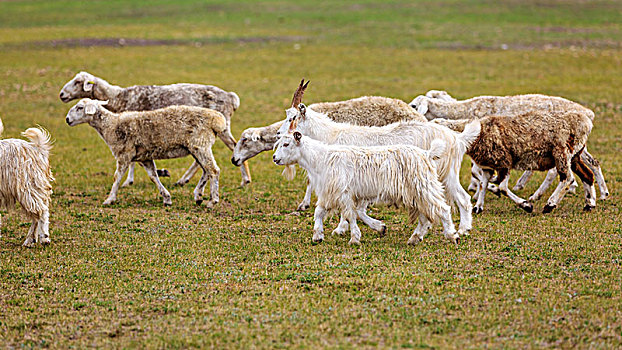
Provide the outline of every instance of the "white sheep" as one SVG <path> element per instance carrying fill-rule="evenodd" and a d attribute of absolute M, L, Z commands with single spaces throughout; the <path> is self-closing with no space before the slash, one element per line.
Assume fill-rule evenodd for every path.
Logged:
<path fill-rule="evenodd" d="M 349 224 L 351 232 L 350 244 L 360 244 L 361 232 L 356 222 L 358 211 L 369 203 L 381 203 L 405 206 L 408 210 L 411 223 L 417 218 L 432 223 L 440 219 L 445 237 L 455 243 L 459 240 L 451 219 L 450 207 L 445 202 L 443 186 L 438 179 L 435 162 L 445 151 L 445 143 L 440 140 L 433 141 L 429 152 L 414 146 L 401 145 L 370 147 L 362 147 L 338 145 L 328 145 L 305 136 L 297 132 L 285 135 L 277 142 L 273 160 L 278 165 L 291 165 L 296 163 L 306 170 L 318 199 L 314 215 L 314 227 L 313 242 L 320 242 L 324 239 L 323 222 L 326 215 L 332 211 L 338 210 Z M 425 233 L 416 229 L 407 243 L 414 244 L 421 241 Z"/>
<path fill-rule="evenodd" d="M 121 179 L 132 162 L 139 162 L 145 169 L 151 180 L 155 183 L 163 197 L 165 205 L 172 205 L 170 193 L 164 188 L 157 175 L 154 159 L 165 159 L 178 158 L 192 155 L 203 170 L 203 174 L 194 191 L 194 199 L 197 204 L 201 204 L 204 187 L 210 181 L 211 198 L 206 206 L 211 207 L 219 201 L 218 182 L 220 170 L 215 161 L 211 148 L 218 134 L 226 129 L 226 120 L 220 112 L 205 108 L 189 106 L 172 106 L 152 111 L 113 113 L 104 108 L 105 102 L 86 98 L 79 101 L 67 114 L 66 121 L 70 127 L 86 122 L 96 130 L 109 147 L 117 162 L 113 185 L 109 195 L 103 205 L 114 204 Z"/>
<path fill-rule="evenodd" d="M 217 135 L 231 151 L 237 143 L 230 130 L 230 120 L 235 110 L 239 108 L 240 100 L 237 94 L 233 92 L 227 92 L 213 85 L 190 84 L 185 83 L 168 85 L 139 85 L 123 88 L 112 84 L 87 72 L 80 72 L 71 80 L 64 85 L 59 95 L 61 101 L 66 102 L 80 98 L 87 98 L 108 101 L 107 109 L 115 113 L 130 111 L 146 111 L 158 109 L 174 105 L 184 105 L 202 107 L 212 109 L 222 113 L 226 120 L 226 128 Z M 187 184 L 200 167 L 195 161 L 176 184 L 181 185 Z M 251 182 L 251 177 L 248 163 L 241 168 L 243 186 Z M 123 186 L 132 185 L 134 178 L 134 165 L 132 164 L 129 169 L 128 177 Z"/>
<path fill-rule="evenodd" d="M 440 156 L 438 168 L 438 176 L 445 187 L 447 199 L 458 207 L 460 215 L 459 235 L 465 235 L 472 227 L 472 207 L 468 193 L 463 189 L 459 182 L 459 173 L 462 160 L 468 146 L 479 136 L 479 122 L 475 121 L 468 126 L 462 134 L 457 134 L 445 127 L 430 122 L 408 122 L 396 123 L 380 127 L 368 127 L 334 122 L 325 115 L 317 112 L 301 104 L 296 108 L 287 109 L 287 118 L 277 133 L 281 135 L 297 131 L 313 139 L 319 140 L 328 144 L 334 144 L 358 146 L 373 146 L 403 144 L 411 145 L 426 149 L 430 147 L 433 140 L 438 139 L 443 140 L 447 145 L 446 149 Z M 343 223 L 337 228 L 336 233 L 341 233 L 345 228 Z M 425 226 L 425 221 L 419 224 Z M 307 192 L 312 192 L 308 187 Z"/>
<path fill-rule="evenodd" d="M 447 119 L 464 119 L 481 118 L 494 115 L 511 117 L 528 113 L 546 113 L 556 116 L 562 115 L 568 112 L 576 112 L 584 115 L 593 122 L 595 116 L 593 111 L 575 102 L 559 97 L 536 94 L 532 94 L 509 96 L 480 96 L 460 101 L 456 100 L 444 91 L 432 90 L 424 96 L 419 95 L 409 104 L 429 120 L 438 118 Z M 581 154 L 582 160 L 593 172 L 601 193 L 600 199 L 605 199 L 610 195 L 599 163 L 588 151 L 587 146 Z M 531 196 L 529 200 L 538 200 L 557 175 L 556 170 L 552 168 L 546 179 L 537 191 Z M 533 172 L 528 170 L 520 177 L 513 189 L 518 190 L 523 188 Z M 570 174 L 572 186 L 577 187 L 574 178 Z"/>
<path fill-rule="evenodd" d="M 592 122 L 585 114 L 578 111 L 570 111 L 563 114 L 551 114 L 546 112 L 534 113 L 527 113 L 513 117 L 495 116 L 481 118 L 481 134 L 474 143 L 468 148 L 467 153 L 476 165 L 473 173 L 480 178 L 480 187 L 474 213 L 483 211 L 484 198 L 490 177 L 495 170 L 498 174 L 499 191 L 510 198 L 521 208 L 531 213 L 534 205 L 510 192 L 508 186 L 510 169 L 545 171 L 555 167 L 560 178 L 560 183 L 548 200 L 543 212 L 548 213 L 556 207 L 568 190 L 571 180 L 571 169 L 582 180 L 585 193 L 586 204 L 584 209 L 588 211 L 595 207 L 595 194 L 593 173 L 580 157 L 592 128 Z M 468 120 L 455 120 L 437 119 L 436 122 L 458 131 L 462 129 Z"/>
<path fill-rule="evenodd" d="M 13 208 L 16 202 L 20 204 L 23 210 L 33 222 L 22 246 L 29 247 L 36 243 L 50 244 L 49 229 L 49 209 L 52 191 L 51 182 L 54 181 L 49 162 L 49 153 L 51 148 L 50 135 L 43 128 L 30 128 L 21 133 L 31 141 L 29 142 L 18 139 L 8 139 L 0 140 L 0 208 Z M 0 135 L 2 131 L 2 124 L 0 120 Z"/>

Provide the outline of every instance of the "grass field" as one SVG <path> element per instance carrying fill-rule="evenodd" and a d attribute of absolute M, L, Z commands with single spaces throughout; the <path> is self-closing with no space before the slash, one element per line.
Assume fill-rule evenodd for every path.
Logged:
<path fill-rule="evenodd" d="M 3 211 L 0 244 L 0 345 L 4 348 L 133 347 L 300 348 L 614 348 L 622 345 L 622 229 L 621 225 L 622 141 L 622 4 L 618 1 L 322 1 L 156 1 L 0 1 L 0 116 L 5 126 L 4 139 L 38 123 L 48 129 L 56 140 L 51 161 L 56 178 L 51 211 L 51 245 L 29 249 L 20 247 L 30 224 L 19 210 Z M 474 218 L 474 231 L 456 247 L 444 240 L 438 227 L 417 247 L 405 245 L 413 229 L 403 210 L 376 206 L 371 214 L 387 223 L 388 235 L 382 238 L 364 227 L 361 247 L 348 246 L 348 237 L 328 236 L 323 244 L 311 245 L 312 211 L 294 213 L 305 189 L 302 175 L 287 183 L 267 152 L 250 161 L 253 184 L 240 189 L 240 171 L 229 162 L 231 154 L 220 141 L 213 147 L 221 170 L 221 202 L 214 210 L 195 206 L 191 193 L 198 176 L 185 188 L 172 187 L 191 159 L 158 161 L 173 174 L 162 182 L 172 193 L 173 207 L 164 208 L 156 189 L 140 168 L 134 186 L 120 190 L 117 205 L 101 207 L 112 182 L 114 158 L 93 129 L 85 125 L 69 128 L 63 120 L 70 106 L 57 98 L 60 87 L 82 69 L 122 86 L 182 82 L 211 83 L 240 94 L 241 106 L 232 118 L 234 136 L 249 126 L 261 126 L 284 118 L 284 111 L 301 77 L 312 80 L 304 100 L 309 103 L 372 95 L 392 96 L 408 101 L 430 89 L 444 89 L 460 99 L 483 94 L 501 95 L 536 92 L 564 96 L 596 111 L 595 125 L 589 141 L 590 152 L 599 158 L 612 195 L 589 213 L 582 212 L 583 196 L 569 194 L 552 214 L 526 214 L 505 198 L 487 197 L 485 212 Z M 519 195 L 526 196 L 537 188 L 544 175 L 539 173 Z M 468 161 L 463 163 L 462 184 L 468 184 Z M 335 217 L 326 223 L 327 231 L 337 226 Z"/>

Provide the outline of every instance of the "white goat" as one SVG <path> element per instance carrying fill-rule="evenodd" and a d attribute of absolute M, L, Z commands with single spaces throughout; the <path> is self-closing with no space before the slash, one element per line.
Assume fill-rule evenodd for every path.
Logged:
<path fill-rule="evenodd" d="M 212 109 L 222 113 L 226 120 L 226 128 L 217 135 L 231 151 L 237 143 L 230 131 L 230 120 L 235 110 L 239 108 L 240 100 L 237 94 L 233 92 L 227 92 L 213 85 L 190 84 L 185 83 L 168 85 L 137 85 L 124 88 L 113 85 L 104 80 L 86 72 L 80 72 L 71 80 L 64 85 L 59 95 L 61 101 L 66 102 L 80 98 L 88 98 L 108 101 L 107 109 L 115 113 L 130 111 L 146 111 L 158 109 L 174 105 L 184 105 L 202 107 Z M 190 180 L 199 169 L 199 164 L 195 161 L 176 184 L 184 186 Z M 243 186 L 251 182 L 250 171 L 246 162 L 241 169 Z M 134 164 L 130 164 L 128 177 L 123 186 L 131 185 L 134 180 Z"/>
<path fill-rule="evenodd" d="M 86 122 L 97 131 L 109 147 L 117 162 L 117 166 L 114 176 L 114 183 L 107 199 L 103 205 L 114 204 L 121 179 L 132 162 L 140 162 L 147 172 L 151 180 L 155 183 L 164 199 L 164 205 L 172 205 L 170 193 L 164 188 L 157 175 L 154 159 L 165 159 L 178 158 L 192 155 L 203 170 L 203 174 L 194 191 L 194 198 L 197 204 L 201 204 L 204 187 L 210 179 L 211 201 L 206 205 L 210 207 L 218 202 L 218 180 L 220 171 L 213 156 L 211 148 L 218 134 L 226 129 L 226 120 L 220 112 L 206 108 L 187 106 L 172 106 L 152 111 L 113 113 L 105 109 L 106 102 L 86 98 L 79 101 L 67 114 L 66 121 L 70 127 Z"/>
<path fill-rule="evenodd" d="M 535 94 L 508 96 L 480 96 L 458 101 L 444 91 L 430 90 L 425 96 L 419 95 L 411 101 L 410 105 L 430 120 L 438 118 L 447 119 L 464 119 L 481 118 L 494 115 L 499 116 L 513 117 L 527 113 L 547 113 L 557 117 L 569 112 L 576 112 L 584 115 L 593 122 L 594 118 L 594 112 L 587 108 L 575 102 L 559 97 Z M 593 172 L 601 193 L 600 199 L 605 199 L 610 195 L 598 160 L 589 153 L 586 147 L 581 154 L 582 160 Z M 530 201 L 539 199 L 549 186 L 557 175 L 555 167 L 549 171 L 545 180 L 537 191 L 530 197 Z M 521 190 L 534 172 L 528 170 L 521 177 L 514 186 L 514 190 Z M 574 176 L 570 175 L 573 188 L 577 186 Z"/>
<path fill-rule="evenodd" d="M 49 163 L 49 153 L 51 148 L 50 135 L 43 128 L 30 128 L 21 133 L 31 141 L 29 142 L 18 139 L 8 139 L 0 140 L 0 208 L 11 208 L 18 202 L 28 217 L 33 221 L 23 245 L 29 247 L 38 242 L 42 244 L 50 244 L 49 229 L 49 208 L 52 191 L 51 182 L 54 180 Z M 2 125 L 0 121 L 0 134 L 2 130 Z"/>
<path fill-rule="evenodd" d="M 443 140 L 447 146 L 444 151 L 439 157 L 438 174 L 444 186 L 447 199 L 458 207 L 460 215 L 459 235 L 465 235 L 472 227 L 472 207 L 468 193 L 463 189 L 459 182 L 459 174 L 461 162 L 468 146 L 478 137 L 480 130 L 479 122 L 475 121 L 467 126 L 463 134 L 457 134 L 449 129 L 430 122 L 410 122 L 396 123 L 381 127 L 366 127 L 334 122 L 324 115 L 307 108 L 301 103 L 297 108 L 291 108 L 287 110 L 287 118 L 277 133 L 278 136 L 297 131 L 311 138 L 330 144 L 334 144 L 358 146 L 373 146 L 403 144 L 411 145 L 426 149 L 430 148 L 433 140 L 438 139 Z M 340 233 L 348 226 L 341 222 L 335 233 Z M 420 230 L 428 230 L 425 221 L 418 223 L 426 228 Z M 307 191 L 310 196 L 311 187 L 307 187 Z"/>
<path fill-rule="evenodd" d="M 401 121 L 426 121 L 426 119 L 402 100 L 378 96 L 364 96 L 357 98 L 335 102 L 324 102 L 311 104 L 308 108 L 327 115 L 332 120 L 336 122 L 370 126 L 382 126 Z M 268 126 L 249 128 L 243 131 L 233 153 L 231 160 L 234 165 L 238 166 L 247 160 L 262 152 L 273 149 L 274 144 L 277 140 L 276 133 L 283 122 L 279 121 Z M 292 101 L 293 108 L 301 101 Z M 298 209 L 306 209 L 308 206 Z"/>
<path fill-rule="evenodd" d="M 361 232 L 356 222 L 358 211 L 369 203 L 380 203 L 400 205 L 408 208 L 410 222 L 419 217 L 420 221 L 435 222 L 438 218 L 442 222 L 445 237 L 456 244 L 459 239 L 451 219 L 450 207 L 445 202 L 443 186 L 439 181 L 434 160 L 438 159 L 445 151 L 445 143 L 439 139 L 432 142 L 430 150 L 426 151 L 414 146 L 401 145 L 370 147 L 361 147 L 337 145 L 328 145 L 305 136 L 296 131 L 292 135 L 286 134 L 277 142 L 273 160 L 278 165 L 291 165 L 296 163 L 306 170 L 318 199 L 314 215 L 314 227 L 313 242 L 320 242 L 324 239 L 323 228 L 323 220 L 330 211 L 338 210 L 349 224 L 351 232 L 350 244 L 360 244 Z M 407 243 L 414 244 L 422 240 L 426 232 L 415 230 Z"/>

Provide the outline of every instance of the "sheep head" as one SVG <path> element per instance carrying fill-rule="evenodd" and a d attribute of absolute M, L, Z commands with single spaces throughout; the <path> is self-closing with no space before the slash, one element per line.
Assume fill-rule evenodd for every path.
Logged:
<path fill-rule="evenodd" d="M 93 98 L 93 89 L 96 82 L 96 77 L 89 73 L 83 71 L 78 73 L 75 77 L 64 85 L 59 94 L 60 99 L 65 103 L 78 98 L 86 98 L 84 97 Z"/>

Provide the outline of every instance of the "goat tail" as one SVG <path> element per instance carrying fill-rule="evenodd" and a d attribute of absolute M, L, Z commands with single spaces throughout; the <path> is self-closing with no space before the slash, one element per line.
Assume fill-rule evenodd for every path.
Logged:
<path fill-rule="evenodd" d="M 51 137 L 49 133 L 41 127 L 36 128 L 29 128 L 22 133 L 22 135 L 29 139 L 31 143 L 42 151 L 47 153 L 51 150 L 52 146 Z"/>
<path fill-rule="evenodd" d="M 466 151 L 475 141 L 479 136 L 481 132 L 481 122 L 476 119 L 471 121 L 466 124 L 462 133 L 457 136 L 457 140 L 462 148 Z"/>
<path fill-rule="evenodd" d="M 430 148 L 428 151 L 428 157 L 432 160 L 436 160 L 441 158 L 444 154 L 446 150 L 446 142 L 440 139 L 435 139 L 431 142 L 430 146 Z"/>
<path fill-rule="evenodd" d="M 296 170 L 295 165 L 286 165 L 282 173 L 283 176 L 289 181 L 293 180 L 295 176 L 296 172 Z"/>

